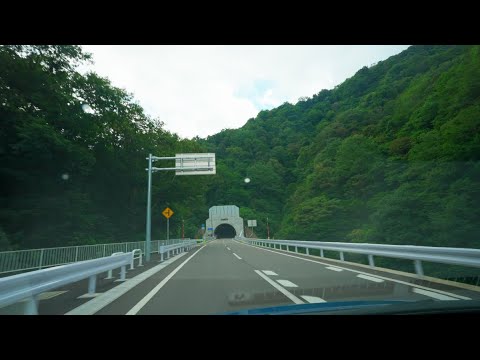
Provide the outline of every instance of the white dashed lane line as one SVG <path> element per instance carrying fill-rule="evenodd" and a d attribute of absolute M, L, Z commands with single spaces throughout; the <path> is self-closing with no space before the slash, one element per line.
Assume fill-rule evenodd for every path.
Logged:
<path fill-rule="evenodd" d="M 414 292 L 418 294 L 424 295 L 435 299 L 442 300 L 459 300 L 456 298 L 450 297 L 445 295 L 434 292 L 416 288 L 414 288 L 413 291 Z"/>
<path fill-rule="evenodd" d="M 357 277 L 360 278 L 371 281 L 379 283 L 382 282 L 384 282 L 384 280 L 376 277 L 360 274 L 358 274 Z"/>
<path fill-rule="evenodd" d="M 279 275 L 274 272 L 275 271 L 266 270 L 262 270 L 262 272 L 266 275 L 272 276 L 276 276 Z"/>
<path fill-rule="evenodd" d="M 288 280 L 277 280 L 277 282 L 281 285 L 285 287 L 290 287 L 295 288 L 293 287 L 298 287 L 297 285 L 292 282 Z"/>
<path fill-rule="evenodd" d="M 269 278 L 259 270 L 255 270 L 255 272 L 265 280 L 276 289 L 279 291 L 296 304 L 304 304 L 304 301 L 297 297 L 293 294 L 291 293 L 283 287 L 278 284 L 274 281 Z"/>
<path fill-rule="evenodd" d="M 328 269 L 334 271 L 340 272 L 344 270 L 341 269 L 336 267 L 327 266 L 326 269 Z"/>
<path fill-rule="evenodd" d="M 232 254 L 240 260 L 243 259 L 235 253 Z"/>
<path fill-rule="evenodd" d="M 309 303 L 322 303 L 327 302 L 324 299 L 320 298 L 321 297 L 311 296 L 303 295 L 302 298 Z"/>

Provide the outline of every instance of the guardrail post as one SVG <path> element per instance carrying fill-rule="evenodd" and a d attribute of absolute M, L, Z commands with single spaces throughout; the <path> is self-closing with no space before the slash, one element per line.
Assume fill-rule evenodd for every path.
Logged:
<path fill-rule="evenodd" d="M 368 255 L 368 258 L 370 267 L 375 267 L 375 265 L 373 255 L 369 254 L 371 255 Z"/>
<path fill-rule="evenodd" d="M 41 249 L 40 257 L 39 262 L 39 269 L 43 268 L 42 267 L 43 260 L 44 250 L 46 249 Z"/>
<path fill-rule="evenodd" d="M 298 248 L 299 247 L 295 246 L 295 253 L 298 253 Z"/>
<path fill-rule="evenodd" d="M 344 261 L 344 256 L 343 252 L 340 252 L 340 260 L 343 261 Z"/>
<path fill-rule="evenodd" d="M 304 249 L 306 249 L 306 254 L 309 255 L 309 248 L 308 247 Z"/>
<path fill-rule="evenodd" d="M 36 296 L 32 296 L 25 302 L 24 309 L 24 314 L 27 315 L 38 315 L 38 300 Z"/>
<path fill-rule="evenodd" d="M 422 264 L 420 260 L 414 260 L 415 270 L 417 275 L 422 276 L 424 275 L 423 270 Z"/>
<path fill-rule="evenodd" d="M 94 294 L 96 289 L 96 280 L 97 276 L 95 275 L 93 275 L 89 277 L 88 288 L 88 294 Z"/>
<path fill-rule="evenodd" d="M 124 264 L 121 268 L 120 279 L 121 280 L 126 280 L 126 267 Z"/>
<path fill-rule="evenodd" d="M 320 249 L 320 255 L 323 259 L 324 256 L 324 252 L 323 249 Z"/>
<path fill-rule="evenodd" d="M 129 252 L 128 251 L 128 243 L 125 243 L 125 253 Z"/>
<path fill-rule="evenodd" d="M 164 261 L 163 255 L 164 251 L 163 250 L 163 246 L 160 246 L 159 249 L 160 257 L 161 257 L 160 261 Z"/>

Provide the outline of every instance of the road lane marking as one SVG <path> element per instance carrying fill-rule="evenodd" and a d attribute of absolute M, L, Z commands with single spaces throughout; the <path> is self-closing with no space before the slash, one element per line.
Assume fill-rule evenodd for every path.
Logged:
<path fill-rule="evenodd" d="M 279 275 L 274 272 L 275 271 L 266 270 L 262 270 L 265 275 L 273 276 L 277 276 Z"/>
<path fill-rule="evenodd" d="M 341 269 L 336 267 L 328 266 L 325 268 L 327 269 L 339 272 L 344 271 Z"/>
<path fill-rule="evenodd" d="M 288 280 L 278 280 L 276 281 L 282 285 L 282 286 L 287 287 L 298 287 L 297 285 L 292 282 Z"/>
<path fill-rule="evenodd" d="M 228 247 L 227 248 L 228 250 L 232 250 Z"/>
<path fill-rule="evenodd" d="M 360 274 L 358 274 L 357 277 L 360 278 L 375 282 L 380 283 L 380 282 L 384 282 L 384 280 L 376 277 Z"/>
<path fill-rule="evenodd" d="M 232 254 L 240 260 L 243 258 L 240 257 L 235 253 Z"/>
<path fill-rule="evenodd" d="M 158 292 L 183 266 L 203 249 L 206 245 L 200 249 L 189 257 L 176 268 L 167 276 L 154 288 L 142 299 L 130 310 L 128 311 L 126 315 L 136 315 Z"/>
<path fill-rule="evenodd" d="M 405 281 L 394 279 L 379 275 L 374 275 L 377 277 L 382 279 L 417 288 L 426 290 L 431 291 L 460 299 L 467 300 L 471 300 L 471 298 L 469 297 L 459 295 L 448 292 L 447 291 L 439 290 L 415 284 L 409 283 Z M 280 255 L 294 258 L 305 261 L 319 264 L 327 266 L 330 266 L 331 264 L 326 263 L 316 260 L 304 258 L 297 256 L 281 252 L 268 249 L 247 244 L 241 242 L 237 240 L 233 240 L 242 245 L 251 247 L 260 250 L 271 252 Z M 359 274 L 367 275 L 371 275 L 361 271 L 345 268 L 339 266 L 340 269 Z"/>
<path fill-rule="evenodd" d="M 104 308 L 137 285 L 156 273 L 163 269 L 183 256 L 187 255 L 187 251 L 176 256 L 170 258 L 150 269 L 141 273 L 134 277 L 109 290 L 101 295 L 89 301 L 66 313 L 65 315 L 92 315 Z"/>
<path fill-rule="evenodd" d="M 322 303 L 326 302 L 325 300 L 319 297 L 314 296 L 302 295 L 301 297 L 306 301 L 310 303 Z"/>
<path fill-rule="evenodd" d="M 265 280 L 276 289 L 279 291 L 296 304 L 304 304 L 304 302 L 293 294 L 269 278 L 260 271 L 259 270 L 255 270 L 255 272 Z"/>
<path fill-rule="evenodd" d="M 458 299 L 440 294 L 435 292 L 423 290 L 422 289 L 414 288 L 413 291 L 414 292 L 418 294 L 424 295 L 435 299 L 442 300 L 458 300 Z"/>

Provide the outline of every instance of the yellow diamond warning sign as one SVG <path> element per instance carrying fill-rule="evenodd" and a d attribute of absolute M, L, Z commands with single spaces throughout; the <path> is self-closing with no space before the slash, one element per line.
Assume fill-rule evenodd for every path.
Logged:
<path fill-rule="evenodd" d="M 168 206 L 167 209 L 166 207 L 162 213 L 168 220 L 174 213 Z"/>

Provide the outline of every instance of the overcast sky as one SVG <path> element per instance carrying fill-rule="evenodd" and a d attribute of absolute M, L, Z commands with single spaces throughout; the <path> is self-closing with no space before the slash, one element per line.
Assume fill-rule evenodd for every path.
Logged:
<path fill-rule="evenodd" d="M 408 47 L 403 45 L 333 46 L 266 46 L 262 45 L 248 46 L 227 45 L 217 46 L 195 46 L 83 45 L 84 50 L 93 54 L 94 64 L 80 70 L 92 70 L 102 76 L 109 78 L 114 86 L 122 88 L 133 94 L 147 114 L 164 122 L 166 129 L 184 137 L 191 138 L 195 136 L 206 137 L 227 128 L 238 128 L 245 124 L 247 120 L 257 115 L 260 110 L 271 109 L 280 105 L 286 101 L 295 104 L 300 96 L 310 97 L 323 89 L 331 89 L 353 75 L 361 68 L 385 59 L 402 51 Z"/>

